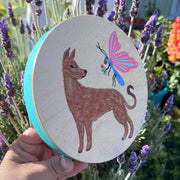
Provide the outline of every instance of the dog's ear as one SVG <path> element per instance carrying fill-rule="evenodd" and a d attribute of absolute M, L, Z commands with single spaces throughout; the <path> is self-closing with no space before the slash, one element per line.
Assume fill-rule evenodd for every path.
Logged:
<path fill-rule="evenodd" d="M 63 59 L 64 62 L 68 60 L 69 56 L 69 54 L 70 48 L 69 48 L 64 52 Z"/>
<path fill-rule="evenodd" d="M 71 60 L 71 58 L 74 59 L 75 57 L 75 48 L 71 53 L 70 58 Z"/>

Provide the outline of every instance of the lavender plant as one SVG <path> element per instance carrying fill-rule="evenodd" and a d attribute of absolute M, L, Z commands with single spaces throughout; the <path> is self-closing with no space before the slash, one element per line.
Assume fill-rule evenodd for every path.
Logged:
<path fill-rule="evenodd" d="M 161 108 L 153 105 L 153 99 L 148 98 L 148 110 L 146 113 L 144 122 L 141 130 L 134 142 L 127 151 L 119 156 L 115 160 L 97 165 L 90 165 L 87 170 L 86 170 L 76 177 L 71 179 L 123 179 L 127 179 L 131 177 L 136 176 L 145 163 L 148 163 L 148 160 L 158 156 L 163 146 L 163 138 L 169 134 L 172 124 L 168 121 L 164 122 L 164 117 L 170 110 L 173 104 L 174 95 L 171 95 L 161 110 Z M 1 110 L 0 131 L 0 144 L 4 146 L 4 142 L 8 146 L 19 136 L 24 129 L 28 127 L 27 123 L 28 119 L 24 105 L 23 94 L 23 73 L 26 60 L 22 61 L 23 54 L 25 58 L 27 56 L 23 50 L 19 55 L 14 47 L 18 45 L 17 41 L 11 41 L 10 34 L 15 35 L 12 31 L 12 26 L 5 22 L 6 18 L 10 18 L 10 23 L 16 23 L 16 19 L 13 11 L 11 3 L 8 3 L 8 12 L 5 18 L 2 18 L 0 24 L 1 45 L 0 54 L 0 58 L 3 69 L 0 76 L 4 76 L 4 88 L 1 83 L 0 106 Z M 25 44 L 22 46 L 29 48 L 29 40 L 34 44 L 45 32 L 60 21 L 63 17 L 59 19 L 57 4 L 63 6 L 62 2 L 54 0 L 52 2 L 53 10 L 50 14 L 54 14 L 51 20 L 51 24 L 46 23 L 47 28 L 40 27 L 40 26 L 35 17 L 35 13 L 32 8 L 32 4 L 34 1 L 37 7 L 36 14 L 39 18 L 42 12 L 41 5 L 46 1 L 34 0 L 36 1 L 26 0 L 27 5 L 30 6 L 33 19 L 33 24 L 31 27 L 26 23 L 25 27 L 27 33 L 25 36 L 24 22 L 25 18 L 21 17 L 19 20 L 19 35 Z M 156 27 L 158 13 L 156 10 L 146 24 L 142 33 L 139 52 L 142 57 L 146 46 L 148 46 L 150 41 L 153 40 L 154 44 L 154 48 L 156 48 L 160 45 L 163 27 L 163 25 L 160 25 L 158 31 Z M 105 17 L 110 21 L 114 22 L 119 27 L 124 30 L 125 28 L 125 18 L 127 11 L 126 4 L 126 0 L 114 0 L 114 11 Z M 99 16 L 104 17 L 107 11 L 107 0 L 98 0 L 98 8 L 95 13 L 93 7 L 96 1 L 92 0 L 86 0 L 86 13 L 90 15 L 95 14 Z M 132 19 L 133 19 L 138 15 L 140 4 L 140 0 L 133 0 L 131 8 L 129 12 Z M 149 90 L 148 94 L 154 90 L 160 91 L 160 85 L 163 80 L 164 74 L 162 76 L 158 81 L 148 81 Z M 73 15 L 73 8 L 68 7 L 66 19 Z M 17 69 L 18 66 L 18 73 L 16 73 L 18 78 L 22 73 L 21 80 L 18 82 L 14 75 L 13 69 Z M 13 58 L 17 59 L 12 63 L 17 63 L 14 68 L 9 66 L 9 61 Z M 146 54 L 144 54 L 144 58 L 146 59 Z M 22 121 L 20 115 L 24 120 L 24 122 Z M 68 13 L 72 10 L 72 14 Z M 148 77 L 151 73 L 147 74 Z M 52 9 L 48 9 L 49 12 Z M 132 21 L 130 28 L 133 23 Z M 152 36 L 156 33 L 154 37 Z"/>

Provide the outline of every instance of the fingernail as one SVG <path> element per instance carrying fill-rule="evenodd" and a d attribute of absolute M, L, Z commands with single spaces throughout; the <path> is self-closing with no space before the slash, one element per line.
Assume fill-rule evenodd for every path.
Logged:
<path fill-rule="evenodd" d="M 69 171 L 73 169 L 73 164 L 72 160 L 69 159 L 64 157 L 65 156 L 61 156 L 60 161 L 61 166 L 65 171 Z"/>

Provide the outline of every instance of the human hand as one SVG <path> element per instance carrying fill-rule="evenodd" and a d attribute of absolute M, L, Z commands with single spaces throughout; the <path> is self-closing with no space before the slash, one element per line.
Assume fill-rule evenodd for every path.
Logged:
<path fill-rule="evenodd" d="M 86 168 L 88 164 L 78 161 L 73 161 L 60 155 L 45 144 L 36 132 L 34 128 L 31 127 L 26 130 L 10 147 L 5 156 L 0 166 L 0 179 L 3 180 L 55 180 L 53 179 L 60 180 L 65 180 L 66 178 L 74 176 L 81 171 Z"/>

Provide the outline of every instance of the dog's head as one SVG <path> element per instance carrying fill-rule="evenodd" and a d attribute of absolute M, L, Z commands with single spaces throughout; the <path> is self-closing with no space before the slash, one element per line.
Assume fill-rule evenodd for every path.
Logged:
<path fill-rule="evenodd" d="M 74 79 L 81 79 L 85 77 L 87 73 L 87 70 L 85 69 L 81 69 L 78 65 L 74 59 L 75 57 L 75 48 L 71 53 L 69 57 L 69 54 L 70 48 L 68 49 L 64 52 L 63 61 L 63 72 L 66 73 L 66 74 Z"/>

